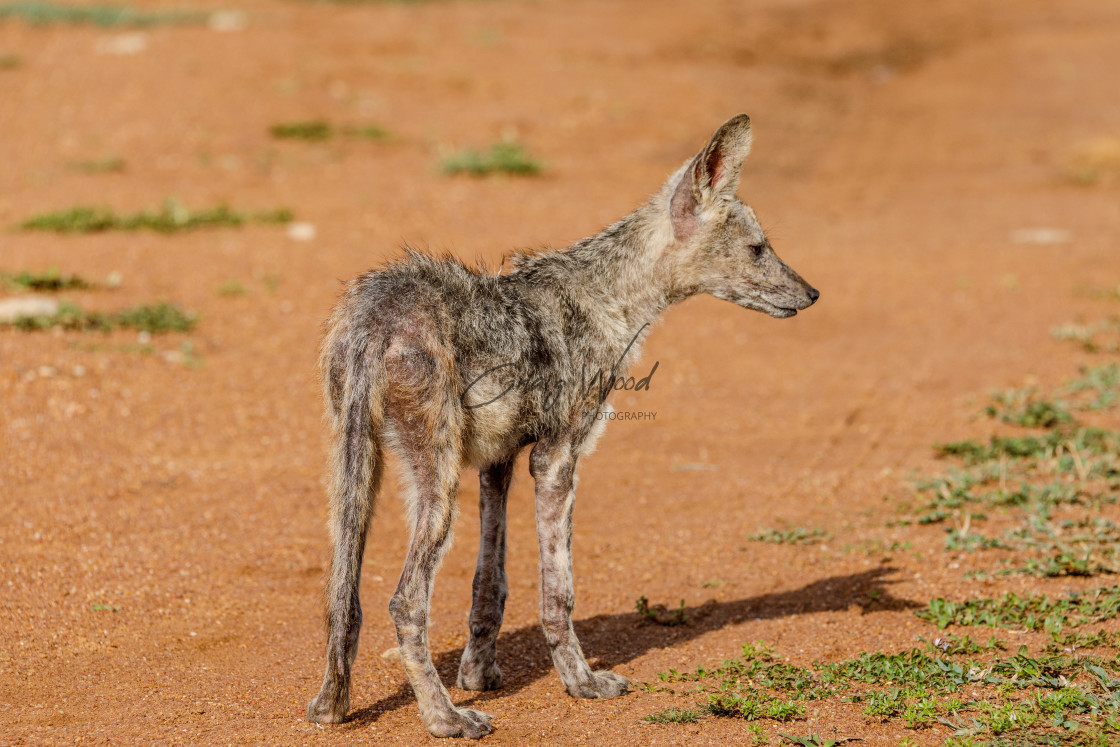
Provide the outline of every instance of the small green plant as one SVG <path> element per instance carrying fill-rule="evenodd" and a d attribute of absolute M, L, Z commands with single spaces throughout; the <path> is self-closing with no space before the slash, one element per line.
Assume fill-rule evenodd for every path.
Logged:
<path fill-rule="evenodd" d="M 247 294 L 247 289 L 238 281 L 234 279 L 230 279 L 218 286 L 216 290 L 217 294 L 224 297 L 240 297 Z"/>
<path fill-rule="evenodd" d="M 537 175 L 544 169 L 540 162 L 529 157 L 521 145 L 512 143 L 495 143 L 486 151 L 467 149 L 444 159 L 439 166 L 446 175 L 466 174 L 474 176 L 484 176 L 497 173 L 526 176 Z"/>
<path fill-rule="evenodd" d="M 312 142 L 321 142 L 330 139 L 334 133 L 332 126 L 326 120 L 311 120 L 277 124 L 270 127 L 269 131 L 272 136 L 279 139 L 294 139 Z"/>
<path fill-rule="evenodd" d="M 8 54 L 0 54 L 0 71 L 7 70 L 14 70 L 22 66 L 22 60 L 19 56 Z"/>
<path fill-rule="evenodd" d="M 308 142 L 324 142 L 332 139 L 339 133 L 345 136 L 371 141 L 383 141 L 389 139 L 390 133 L 384 128 L 371 124 L 343 126 L 340 130 L 326 120 L 318 119 L 274 124 L 269 129 L 269 133 L 276 139 L 302 140 Z"/>
<path fill-rule="evenodd" d="M 754 535 L 747 537 L 747 541 L 752 541 L 779 544 L 798 544 L 803 545 L 812 544 L 822 539 L 828 539 L 831 535 L 823 529 L 817 528 L 811 530 L 803 527 L 797 527 L 789 530 L 768 529 Z"/>
<path fill-rule="evenodd" d="M 81 277 L 75 274 L 62 274 L 58 268 L 50 268 L 41 272 L 31 272 L 26 270 L 14 275 L 0 273 L 0 281 L 10 287 L 41 292 L 55 292 L 67 290 L 79 290 L 88 289 L 93 286 Z"/>
<path fill-rule="evenodd" d="M 646 619 L 663 626 L 676 626 L 688 624 L 688 619 L 683 598 L 680 602 L 679 608 L 669 611 L 665 605 L 650 606 L 647 598 L 643 595 L 636 602 L 636 611 Z"/>
<path fill-rule="evenodd" d="M 120 173 L 125 171 L 126 163 L 122 158 L 114 156 L 107 156 L 99 158 L 73 162 L 70 167 L 78 171 L 89 174 Z"/>
<path fill-rule="evenodd" d="M 1052 328 L 1051 333 L 1055 339 L 1074 342 L 1087 352 L 1096 353 L 1115 353 L 1120 351 L 1120 316 L 1114 315 L 1089 324 L 1069 324 Z"/>
<path fill-rule="evenodd" d="M 252 214 L 236 212 L 225 206 L 197 211 L 191 211 L 174 199 L 167 201 L 158 211 L 137 213 L 130 215 L 119 215 L 107 209 L 91 207 L 76 207 L 69 210 L 40 215 L 24 221 L 20 227 L 25 230 L 49 231 L 59 233 L 95 233 L 113 230 L 129 231 L 142 230 L 151 230 L 162 233 L 173 233 L 211 227 L 240 227 L 250 222 L 265 223 L 286 223 L 292 221 L 293 216 L 290 210 L 282 209 Z"/>
<path fill-rule="evenodd" d="M 390 135 L 389 131 L 379 126 L 366 124 L 368 125 L 351 126 L 345 129 L 344 133 L 350 136 L 372 141 L 383 141 L 388 139 Z"/>
<path fill-rule="evenodd" d="M 1056 633 L 1066 626 L 1075 627 L 1087 623 L 1114 617 L 1120 609 L 1120 585 L 1078 594 L 1071 594 L 1051 601 L 1044 595 L 1022 597 L 1009 592 L 998 598 L 984 598 L 960 602 L 939 598 L 932 600 L 925 609 L 917 611 L 917 617 L 935 623 L 939 629 L 952 625 L 985 625 L 993 627 L 1041 629 Z"/>
<path fill-rule="evenodd" d="M 833 747 L 844 743 L 856 741 L 862 741 L 857 738 L 845 737 L 841 737 L 834 739 L 827 739 L 814 734 L 807 736 L 797 736 L 784 733 L 779 733 L 780 737 L 787 741 L 788 744 L 800 745 L 803 747 Z"/>
<path fill-rule="evenodd" d="M 1009 424 L 1030 428 L 1049 428 L 1072 421 L 1072 416 L 1061 403 L 1037 398 L 1037 392 L 1032 388 L 992 394 L 993 404 L 988 405 L 985 411 L 988 416 Z"/>
<path fill-rule="evenodd" d="M 666 724 L 695 723 L 701 720 L 702 714 L 696 710 L 688 709 L 671 708 L 645 716 L 642 720 L 649 723 Z"/>
<path fill-rule="evenodd" d="M 1074 395 L 1085 392 L 1092 393 L 1096 395 L 1093 399 L 1083 405 L 1084 410 L 1100 410 L 1110 408 L 1115 406 L 1120 395 L 1120 367 L 1115 362 L 1093 367 L 1082 366 L 1079 370 L 1081 376 L 1067 384 L 1064 390 L 1065 394 Z"/>
<path fill-rule="evenodd" d="M 92 611 L 99 612 L 119 612 L 123 608 L 119 605 L 114 605 L 94 603 L 90 605 Z"/>
<path fill-rule="evenodd" d="M 780 721 L 788 721 L 803 718 L 806 707 L 794 701 L 770 696 L 760 691 L 752 689 L 746 689 L 739 692 L 730 692 L 708 693 L 708 710 L 713 716 L 741 718 L 750 721 L 765 718 Z"/>
<path fill-rule="evenodd" d="M 208 16 L 204 13 L 188 11 L 171 11 L 161 12 L 140 10 L 126 6 L 114 5 L 70 5 L 39 0 L 29 0 L 24 2 L 11 2 L 0 5 L 0 20 L 15 18 L 34 25 L 68 24 L 79 25 L 94 25 L 104 27 L 148 27 L 162 25 L 203 24 Z"/>
<path fill-rule="evenodd" d="M 173 304 L 163 302 L 155 304 L 128 308 L 114 312 L 89 312 L 69 303 L 60 304 L 58 312 L 52 315 L 18 317 L 11 325 L 25 331 L 38 331 L 57 327 L 65 330 L 106 332 L 120 328 L 133 329 L 154 334 L 191 331 L 197 321 L 197 315 L 185 312 Z"/>

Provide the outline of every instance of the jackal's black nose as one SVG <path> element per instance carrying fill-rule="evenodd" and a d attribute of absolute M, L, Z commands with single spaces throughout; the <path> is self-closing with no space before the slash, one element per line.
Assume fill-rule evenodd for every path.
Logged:
<path fill-rule="evenodd" d="M 819 291 L 814 288 L 810 288 L 808 292 L 809 297 L 811 303 L 815 303 L 818 299 L 820 295 Z"/>

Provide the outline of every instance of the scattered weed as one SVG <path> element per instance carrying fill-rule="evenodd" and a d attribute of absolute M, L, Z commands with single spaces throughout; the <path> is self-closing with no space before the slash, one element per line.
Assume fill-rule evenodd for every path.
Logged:
<path fill-rule="evenodd" d="M 947 634 L 943 637 L 938 637 L 926 644 L 930 651 L 938 651 L 947 655 L 973 654 L 990 651 L 1001 650 L 1006 650 L 1006 645 L 993 635 L 986 644 L 981 644 L 966 634 L 963 638 L 952 634 Z"/>
<path fill-rule="evenodd" d="M 703 716 L 701 712 L 691 709 L 685 709 L 672 708 L 645 716 L 642 720 L 649 723 L 666 724 L 695 723 L 701 720 Z"/>
<path fill-rule="evenodd" d="M 70 164 L 71 168 L 78 171 L 89 174 L 118 173 L 125 171 L 126 163 L 123 158 L 112 156 L 107 156 L 100 158 L 74 162 Z"/>
<path fill-rule="evenodd" d="M 474 176 L 484 176 L 497 173 L 526 176 L 539 174 L 543 169 L 542 163 L 528 156 L 521 145 L 510 143 L 495 143 L 485 152 L 468 149 L 444 159 L 439 166 L 446 175 L 467 174 Z"/>
<path fill-rule="evenodd" d="M 1098 727 L 1109 729 L 1119 726 L 1120 704 L 1120 660 L 1061 653 L 1032 656 L 1024 645 L 1011 655 L 994 655 L 984 659 L 959 659 L 976 653 L 1002 651 L 1004 646 L 993 638 L 985 647 L 967 638 L 952 638 L 945 649 L 935 644 L 928 652 L 917 649 L 891 654 L 865 651 L 853 659 L 829 663 L 814 663 L 811 671 L 777 661 L 771 647 L 761 644 L 743 646 L 743 658 L 723 661 L 717 668 L 698 667 L 694 674 L 662 673 L 662 681 L 695 681 L 706 702 L 701 706 L 715 716 L 786 721 L 805 716 L 804 700 L 832 697 L 848 690 L 846 701 L 863 704 L 864 715 L 883 721 L 898 719 L 908 729 L 926 729 L 938 721 L 955 729 L 954 737 L 996 736 L 1006 733 L 1022 734 L 1024 741 L 1015 744 L 1050 744 L 1041 740 L 1054 726 L 1087 734 Z M 1086 639 L 1099 644 L 1104 638 Z M 964 692 L 974 699 L 964 700 Z"/>
<path fill-rule="evenodd" d="M 219 285 L 216 289 L 217 294 L 224 297 L 240 297 L 247 294 L 247 289 L 238 281 L 234 279 L 230 279 Z"/>
<path fill-rule="evenodd" d="M 1052 328 L 1051 333 L 1055 339 L 1074 342 L 1087 352 L 1096 353 L 1113 353 L 1120 352 L 1120 316 L 1113 316 L 1088 324 L 1069 324 Z"/>
<path fill-rule="evenodd" d="M 29 0 L 24 2 L 11 2 L 0 5 L 0 20 L 15 18 L 34 25 L 69 24 L 94 25 L 104 27 L 147 27 L 163 25 L 175 25 L 204 23 L 208 17 L 205 13 L 186 11 L 174 11 L 158 12 L 141 10 L 125 6 L 111 5 L 68 5 L 38 0 Z"/>
<path fill-rule="evenodd" d="M 190 331 L 198 320 L 195 314 L 183 311 L 175 305 L 162 302 L 157 304 L 128 308 L 114 312 L 95 312 L 85 311 L 70 303 L 61 303 L 55 315 L 20 317 L 10 324 L 22 330 L 31 331 L 59 328 L 66 330 L 97 331 L 107 332 L 119 328 L 133 329 L 153 334 Z"/>
<path fill-rule="evenodd" d="M 664 626 L 675 626 L 688 624 L 688 619 L 685 609 L 685 601 L 681 600 L 679 608 L 669 611 L 665 605 L 657 605 L 650 607 L 647 598 L 643 595 L 636 602 L 636 611 L 646 619 Z"/>
<path fill-rule="evenodd" d="M 0 273 L 0 282 L 10 287 L 41 292 L 56 292 L 66 290 L 77 290 L 88 289 L 93 286 L 80 276 L 73 274 L 63 274 L 56 268 L 50 268 L 44 271 L 35 273 L 26 270 L 14 275 Z"/>
<path fill-rule="evenodd" d="M 1081 377 L 1070 382 L 1066 385 L 1064 392 L 1069 395 L 1074 395 L 1085 392 L 1094 393 L 1096 397 L 1082 405 L 1083 409 L 1092 410 L 1100 410 L 1110 408 L 1116 405 L 1120 391 L 1120 367 L 1115 362 L 1094 367 L 1081 366 L 1080 371 Z"/>
<path fill-rule="evenodd" d="M 224 206 L 193 212 L 175 200 L 169 200 L 157 211 L 120 216 L 107 209 L 90 207 L 76 207 L 69 210 L 45 214 L 29 219 L 19 226 L 25 230 L 50 231 L 60 233 L 94 233 L 115 230 L 129 231 L 140 230 L 151 230 L 163 233 L 173 233 L 207 227 L 238 227 L 250 222 L 267 223 L 285 223 L 291 221 L 293 216 L 290 210 L 283 209 L 253 214 L 235 212 Z"/>
<path fill-rule="evenodd" d="M 372 141 L 380 141 L 387 140 L 390 135 L 389 131 L 379 126 L 366 124 L 368 125 L 352 126 L 345 129 L 344 133 L 350 136 Z"/>
<path fill-rule="evenodd" d="M 22 59 L 16 55 L 6 54 L 0 54 L 0 71 L 7 70 L 14 70 L 22 66 Z"/>
<path fill-rule="evenodd" d="M 785 740 L 790 744 L 800 745 L 803 747 L 833 747 L 844 743 L 856 741 L 863 741 L 857 738 L 845 737 L 841 737 L 834 739 L 827 739 L 814 734 L 807 736 L 796 736 L 779 732 L 779 736 Z"/>
<path fill-rule="evenodd" d="M 92 611 L 99 612 L 119 612 L 123 608 L 119 605 L 114 605 L 94 603 L 90 605 Z"/>
<path fill-rule="evenodd" d="M 273 137 L 281 139 L 295 139 L 313 142 L 320 142 L 330 139 L 334 134 L 332 126 L 326 120 L 312 120 L 305 121 L 275 124 L 268 129 Z"/>
<path fill-rule="evenodd" d="M 719 717 L 734 717 L 752 721 L 764 718 L 780 721 L 787 721 L 803 718 L 806 708 L 797 702 L 767 695 L 757 690 L 747 689 L 739 692 L 707 693 L 708 702 L 707 709 L 713 715 Z"/>
<path fill-rule="evenodd" d="M 820 540 L 828 538 L 832 536 L 823 529 L 817 528 L 809 530 L 803 527 L 797 527 L 789 530 L 768 529 L 754 535 L 747 537 L 747 541 L 753 541 L 780 544 L 812 544 Z"/>
<path fill-rule="evenodd" d="M 1072 417 L 1061 403 L 1036 398 L 1037 392 L 1032 388 L 1027 389 L 1013 390 L 992 394 L 993 403 L 986 408 L 986 414 L 1005 423 L 1031 428 L 1049 428 L 1072 421 Z"/>
<path fill-rule="evenodd" d="M 373 124 L 357 125 L 348 125 L 339 130 L 329 122 L 321 119 L 275 124 L 269 128 L 269 133 L 275 138 L 280 139 L 301 140 L 309 142 L 324 142 L 335 137 L 336 133 L 340 133 L 345 136 L 372 141 L 383 141 L 388 139 L 390 134 L 386 129 Z"/>
<path fill-rule="evenodd" d="M 1018 628 L 1056 632 L 1067 626 L 1075 627 L 1115 616 L 1120 609 L 1120 586 L 1100 588 L 1083 594 L 1071 594 L 1051 601 L 1044 595 L 1021 597 L 1009 592 L 996 599 L 984 598 L 960 602 L 939 598 L 930 602 L 927 608 L 916 613 L 919 618 L 932 622 L 942 629 L 951 625 L 987 625 L 993 627 Z"/>

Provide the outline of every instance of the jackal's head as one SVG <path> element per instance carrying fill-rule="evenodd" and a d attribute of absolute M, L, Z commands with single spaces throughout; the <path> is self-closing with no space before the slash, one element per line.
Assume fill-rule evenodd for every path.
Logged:
<path fill-rule="evenodd" d="M 820 294 L 776 255 L 751 208 L 743 204 L 736 196 L 742 165 L 751 147 L 750 119 L 742 113 L 722 125 L 705 148 L 667 184 L 668 205 L 674 242 L 668 253 L 675 286 L 685 295 L 705 293 L 778 318 L 790 317 L 814 303 Z"/>

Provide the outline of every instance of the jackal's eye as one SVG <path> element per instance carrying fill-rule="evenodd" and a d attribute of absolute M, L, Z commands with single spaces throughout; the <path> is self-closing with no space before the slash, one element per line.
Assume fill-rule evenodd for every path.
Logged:
<path fill-rule="evenodd" d="M 759 244 L 755 245 L 752 245 L 749 247 L 752 258 L 757 259 L 761 257 L 765 248 L 764 245 Z"/>

